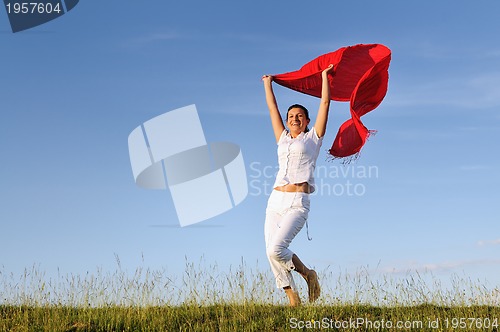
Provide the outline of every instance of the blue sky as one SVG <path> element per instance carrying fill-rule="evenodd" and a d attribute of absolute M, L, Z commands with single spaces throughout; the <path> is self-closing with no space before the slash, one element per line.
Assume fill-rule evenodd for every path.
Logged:
<path fill-rule="evenodd" d="M 357 185 L 360 195 L 318 193 L 313 198 L 309 221 L 311 242 L 302 231 L 291 246 L 310 267 L 348 272 L 367 266 L 373 274 L 384 273 L 399 277 L 410 271 L 426 271 L 445 281 L 455 274 L 484 282 L 489 288 L 500 286 L 499 156 L 496 142 L 500 128 L 500 58 L 498 2 L 421 1 L 412 3 L 398 1 L 370 2 L 315 1 L 313 5 L 302 1 L 202 2 L 82 2 L 68 14 L 41 26 L 13 35 L 5 11 L 0 10 L 1 74 L 0 150 L 1 154 L 0 265 L 3 271 L 18 274 L 35 263 L 50 275 L 59 271 L 78 274 L 98 268 L 115 270 L 115 255 L 131 270 L 142 264 L 153 269 L 165 267 L 171 274 L 182 274 L 186 260 L 204 259 L 224 267 L 238 265 L 243 258 L 249 265 L 268 269 L 264 248 L 263 225 L 267 197 L 264 188 L 274 180 L 258 171 L 276 165 L 276 151 L 260 76 L 296 70 L 308 60 L 341 47 L 361 43 L 383 43 L 393 51 L 388 94 L 379 108 L 362 118 L 367 127 L 379 131 L 366 145 L 358 162 L 350 166 L 350 176 L 340 175 L 344 166 L 327 160 L 326 153 L 341 123 L 349 117 L 347 104 L 332 102 L 329 124 L 317 165 L 328 174 L 318 179 L 325 187 L 347 190 L 348 185 Z M 139 189 L 134 183 L 128 155 L 127 137 L 134 128 L 159 114 L 195 103 L 208 141 L 231 141 L 241 147 L 251 185 L 248 198 L 233 210 L 193 227 L 179 228 L 170 192 Z M 318 100 L 275 85 L 275 90 L 281 110 L 293 103 L 304 103 L 315 117 Z M 369 168 L 372 175 L 361 175 Z"/>

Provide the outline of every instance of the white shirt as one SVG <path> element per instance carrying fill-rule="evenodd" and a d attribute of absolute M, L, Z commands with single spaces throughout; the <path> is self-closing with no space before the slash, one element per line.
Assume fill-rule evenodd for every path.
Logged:
<path fill-rule="evenodd" d="M 311 192 L 314 192 L 314 177 L 313 175 L 317 159 L 322 142 L 322 138 L 318 137 L 314 127 L 309 131 L 300 133 L 296 138 L 292 138 L 287 130 L 283 131 L 278 141 L 278 154 L 279 170 L 273 188 L 289 184 L 296 184 L 306 182 L 311 186 Z"/>

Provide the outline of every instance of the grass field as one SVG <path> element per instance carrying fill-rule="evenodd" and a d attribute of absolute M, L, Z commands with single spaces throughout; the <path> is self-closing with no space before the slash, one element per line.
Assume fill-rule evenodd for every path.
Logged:
<path fill-rule="evenodd" d="M 323 294 L 315 304 L 306 304 L 298 308 L 287 308 L 284 293 L 275 288 L 271 274 L 245 265 L 223 271 L 216 265 L 187 263 L 183 275 L 176 280 L 165 271 L 156 271 L 140 268 L 130 273 L 122 269 L 117 258 L 118 268 L 112 273 L 106 273 L 101 270 L 81 276 L 70 275 L 48 278 L 36 267 L 26 270 L 23 275 L 17 276 L 0 271 L 0 331 L 265 331 L 323 330 L 328 331 L 498 331 L 500 323 L 500 292 L 497 288 L 488 289 L 478 282 L 456 276 L 445 287 L 437 277 L 409 272 L 405 277 L 371 276 L 366 268 L 351 274 L 329 271 L 319 271 Z M 303 299 L 306 293 L 305 284 L 297 279 Z"/>

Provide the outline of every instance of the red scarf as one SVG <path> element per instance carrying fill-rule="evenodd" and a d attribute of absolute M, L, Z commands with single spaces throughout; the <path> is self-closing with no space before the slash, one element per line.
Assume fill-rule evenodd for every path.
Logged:
<path fill-rule="evenodd" d="M 273 75 L 273 79 L 276 83 L 294 90 L 317 97 L 321 97 L 322 78 L 321 73 L 330 64 L 334 64 L 334 74 L 328 77 L 332 100 L 341 101 L 350 101 L 351 118 L 341 125 L 329 153 L 336 158 L 357 157 L 362 147 L 371 133 L 363 124 L 359 118 L 377 107 L 386 95 L 388 83 L 388 69 L 391 57 L 391 51 L 386 46 L 379 44 L 360 44 L 353 46 L 343 47 L 334 52 L 324 54 L 304 65 L 300 70 L 283 74 Z"/>

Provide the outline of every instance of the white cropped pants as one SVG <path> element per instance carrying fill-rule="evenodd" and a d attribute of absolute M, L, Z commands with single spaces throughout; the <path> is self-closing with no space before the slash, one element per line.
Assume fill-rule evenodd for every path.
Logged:
<path fill-rule="evenodd" d="M 310 204 L 309 194 L 300 192 L 284 192 L 273 190 L 269 198 L 266 212 L 265 227 L 265 233 L 266 253 L 270 263 L 272 271 L 275 277 L 277 287 L 281 288 L 289 286 L 296 291 L 296 287 L 291 273 L 295 268 L 292 260 L 293 252 L 288 248 L 291 242 L 303 227 L 307 220 Z"/>

